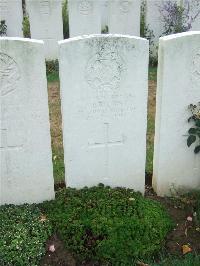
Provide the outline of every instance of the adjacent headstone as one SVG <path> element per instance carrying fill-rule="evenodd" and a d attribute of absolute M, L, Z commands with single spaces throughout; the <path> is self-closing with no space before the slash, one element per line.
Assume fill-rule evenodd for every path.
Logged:
<path fill-rule="evenodd" d="M 144 39 L 129 36 L 117 35 L 93 35 L 74 38 L 60 42 L 60 73 L 64 148 L 66 171 L 66 184 L 71 187 L 80 187 L 97 185 L 98 183 L 102 183 L 113 186 L 123 186 L 133 188 L 144 193 L 145 173 L 146 144 L 147 104 L 147 86 L 148 54 L 148 41 Z"/>
<path fill-rule="evenodd" d="M 54 190 L 53 173 L 51 155 L 51 150 L 50 131 L 48 109 L 47 83 L 46 78 L 44 52 L 42 41 L 32 41 L 27 39 L 13 38 L 0 38 L 0 110 L 1 108 L 0 118 L 0 205 L 5 204 L 37 203 L 54 198 Z"/>
<path fill-rule="evenodd" d="M 140 0 L 117 0 L 113 1 L 110 1 L 109 10 L 109 33 L 125 34 L 137 36 L 140 36 Z"/>
<path fill-rule="evenodd" d="M 70 38 L 71 37 L 82 35 L 95 34 L 101 33 L 101 5 L 100 0 L 68 0 L 69 23 Z"/>
<path fill-rule="evenodd" d="M 188 119 L 191 115 L 188 109 L 188 105 L 198 103 L 200 98 L 200 32 L 189 32 L 160 38 L 159 47 L 158 87 L 157 92 L 156 119 L 154 157 L 154 163 L 153 186 L 159 196 L 169 195 L 171 190 L 184 189 L 195 189 L 200 188 L 200 159 L 199 155 L 195 155 L 192 148 L 187 148 L 187 133 L 192 124 L 188 124 Z"/>
<path fill-rule="evenodd" d="M 22 0 L 0 0 L 0 22 L 3 20 L 5 20 L 5 25 L 6 23 L 7 29 L 6 36 L 15 37 L 22 37 L 23 35 L 23 28 L 22 23 L 23 19 L 22 4 Z"/>
<path fill-rule="evenodd" d="M 36 0 L 38 1 L 32 0 L 27 0 L 27 8 L 29 16 L 30 24 L 31 38 L 44 40 L 45 46 L 45 56 L 47 60 L 53 60 L 58 58 L 58 46 L 57 42 L 63 39 L 63 33 L 62 10 L 62 0 Z"/>

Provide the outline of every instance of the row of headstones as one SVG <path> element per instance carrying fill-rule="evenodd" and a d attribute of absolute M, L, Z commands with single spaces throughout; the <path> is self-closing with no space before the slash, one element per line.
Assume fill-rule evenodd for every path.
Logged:
<path fill-rule="evenodd" d="M 140 36 L 140 8 L 142 1 L 138 0 L 68 0 L 69 23 L 70 37 L 72 37 L 87 34 L 100 34 L 103 28 L 107 25 L 109 29 L 109 33 L 124 34 Z M 62 7 L 62 0 L 26 0 L 27 7 L 27 11 L 29 15 L 31 36 L 34 39 L 42 39 L 45 43 L 45 56 L 47 60 L 58 59 L 58 48 L 57 41 L 62 40 L 63 36 Z M 22 22 L 23 18 L 22 7 L 22 0 L 0 0 L 0 20 L 5 20 L 8 27 L 7 36 L 12 37 L 23 37 L 22 28 Z M 156 57 L 158 40 L 163 32 L 163 21 L 159 12 L 160 6 L 167 0 L 147 0 L 146 13 L 145 19 L 148 30 L 154 34 L 151 37 L 152 43 L 151 52 Z M 200 30 L 200 14 L 192 28 L 194 30 Z M 183 2 L 183 0 L 169 0 L 172 2 Z M 196 1 L 197 0 L 192 0 L 189 2 Z"/>
<path fill-rule="evenodd" d="M 149 49 L 147 40 L 136 37 L 113 35 L 91 35 L 74 39 L 70 39 L 59 42 L 60 58 L 59 56 L 64 149 L 66 172 L 65 178 L 67 186 L 79 188 L 86 186 L 91 186 L 101 183 L 112 186 L 124 186 L 144 193 L 145 179 L 148 78 L 148 60 Z M 13 203 L 18 204 L 26 202 L 30 203 L 37 202 L 54 198 L 54 186 L 48 109 L 47 82 L 45 72 L 44 42 L 26 39 L 6 38 L 0 38 L 0 90 L 1 94 L 0 141 L 0 164 L 1 168 L 0 177 L 0 204 Z M 188 189 L 200 187 L 200 157 L 186 147 L 186 135 L 189 126 L 187 122 L 189 113 L 187 108 L 189 104 L 199 101 L 200 95 L 200 32 L 192 32 L 160 38 L 157 97 L 153 184 L 158 195 L 169 194 L 171 187 Z"/>
<path fill-rule="evenodd" d="M 131 0 L 127 1 L 123 0 L 110 1 L 108 6 L 108 1 L 94 0 L 68 0 L 69 24 L 70 37 L 89 34 L 100 34 L 105 20 L 101 18 L 104 13 L 104 19 L 106 13 L 109 18 L 108 24 L 110 33 L 114 33 L 129 34 L 139 36 L 140 34 L 140 0 Z M 62 5 L 63 0 L 26 0 L 26 6 L 29 17 L 30 24 L 31 38 L 36 39 L 42 39 L 45 43 L 45 57 L 50 60 L 58 58 L 58 50 L 57 41 L 62 40 L 63 36 Z M 7 25 L 7 36 L 12 37 L 23 37 L 22 26 L 23 15 L 22 10 L 22 0 L 0 0 L 0 20 L 5 20 Z"/>

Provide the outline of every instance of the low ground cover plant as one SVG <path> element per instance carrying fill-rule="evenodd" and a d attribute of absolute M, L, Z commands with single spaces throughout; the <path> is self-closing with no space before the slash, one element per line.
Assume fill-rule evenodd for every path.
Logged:
<path fill-rule="evenodd" d="M 52 228 L 48 220 L 44 218 L 39 208 L 34 205 L 27 205 L 19 206 L 9 205 L 5 205 L 0 208 L 0 265 L 6 265 L 25 266 L 30 265 L 32 266 L 37 265 L 41 257 L 45 252 L 45 243 L 48 238 L 51 234 Z"/>
<path fill-rule="evenodd" d="M 55 230 L 63 240 L 67 249 L 74 253 L 80 260 L 89 259 L 103 263 L 110 263 L 113 265 L 131 265 L 135 259 L 142 258 L 147 258 L 159 250 L 162 246 L 165 236 L 172 227 L 172 222 L 165 210 L 159 203 L 149 199 L 145 199 L 140 193 L 137 193 L 130 189 L 120 188 L 113 189 L 99 185 L 100 186 L 78 190 L 69 188 L 59 191 L 56 196 L 56 200 L 51 202 L 45 203 L 41 206 L 49 219 L 53 224 Z"/>

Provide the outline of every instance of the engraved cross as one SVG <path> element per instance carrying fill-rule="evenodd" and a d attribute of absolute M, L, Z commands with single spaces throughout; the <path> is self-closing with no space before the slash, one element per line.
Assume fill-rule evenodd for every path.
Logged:
<path fill-rule="evenodd" d="M 105 150 L 104 166 L 105 171 L 105 175 L 104 179 L 109 179 L 109 148 L 113 146 L 120 146 L 124 144 L 125 140 L 125 136 L 122 135 L 121 138 L 119 138 L 115 140 L 111 140 L 109 132 L 109 123 L 104 123 L 104 140 L 101 142 L 88 143 L 89 148 L 93 148 L 91 149 L 98 148 L 104 148 Z"/>
<path fill-rule="evenodd" d="M 99 142 L 89 143 L 89 147 L 94 148 L 99 148 L 104 147 L 102 148 L 107 148 L 111 146 L 121 145 L 124 144 L 125 138 L 123 135 L 120 139 L 114 140 L 115 141 L 110 140 L 109 131 L 109 123 L 104 123 L 104 140 L 103 142 Z"/>

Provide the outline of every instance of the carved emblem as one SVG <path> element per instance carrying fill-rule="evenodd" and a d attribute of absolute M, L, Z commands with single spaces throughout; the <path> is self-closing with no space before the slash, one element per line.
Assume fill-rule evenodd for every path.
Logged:
<path fill-rule="evenodd" d="M 108 53 L 97 54 L 91 57 L 87 64 L 86 71 L 86 79 L 89 84 L 91 88 L 99 89 L 99 90 L 108 88 L 109 89 L 115 89 L 120 86 L 121 76 L 122 73 L 125 69 L 124 65 L 125 65 L 123 60 L 119 54 L 112 52 Z"/>
<path fill-rule="evenodd" d="M 121 12 L 126 13 L 128 13 L 130 9 L 131 2 L 127 0 L 125 1 L 121 1 L 120 4 L 120 8 Z"/>
<path fill-rule="evenodd" d="M 82 0 L 78 2 L 78 9 L 80 13 L 80 14 L 84 15 L 88 15 L 92 10 L 93 6 L 92 2 L 87 0 Z"/>
<path fill-rule="evenodd" d="M 20 78 L 20 73 L 19 68 L 17 64 L 14 60 L 14 59 L 7 55 L 8 54 L 0 53 L 0 90 L 1 96 L 4 96 L 13 91 L 17 88 L 17 84 Z"/>

